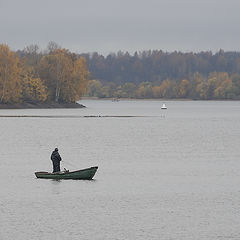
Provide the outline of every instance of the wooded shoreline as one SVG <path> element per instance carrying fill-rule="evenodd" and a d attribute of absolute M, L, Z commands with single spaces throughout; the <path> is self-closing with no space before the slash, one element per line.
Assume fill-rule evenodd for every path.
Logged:
<path fill-rule="evenodd" d="M 54 102 L 36 103 L 26 103 L 27 102 L 23 103 L 7 104 L 0 104 L 0 109 L 46 109 L 63 108 L 85 108 L 85 106 L 81 104 L 77 103 L 58 103 Z"/>
<path fill-rule="evenodd" d="M 96 54 L 79 54 L 73 53 L 66 49 L 62 48 L 55 43 L 51 41 L 46 52 L 38 52 L 38 45 L 31 45 L 27 47 L 22 51 L 13 52 L 6 44 L 0 44 L 0 109 L 17 108 L 75 108 L 80 106 L 72 105 L 72 102 L 77 102 L 82 96 L 116 99 L 128 98 L 133 99 L 166 99 L 217 100 L 240 100 L 240 52 L 225 52 L 222 50 L 215 54 L 210 52 L 192 53 L 186 53 L 176 52 L 170 53 L 159 51 L 145 51 L 131 55 L 124 53 L 113 54 L 106 57 Z"/>

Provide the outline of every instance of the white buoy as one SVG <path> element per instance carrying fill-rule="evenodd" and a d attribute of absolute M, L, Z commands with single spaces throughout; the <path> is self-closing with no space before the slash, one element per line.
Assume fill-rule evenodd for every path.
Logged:
<path fill-rule="evenodd" d="M 161 108 L 162 109 L 167 109 L 167 108 L 165 104 L 164 102 Z"/>

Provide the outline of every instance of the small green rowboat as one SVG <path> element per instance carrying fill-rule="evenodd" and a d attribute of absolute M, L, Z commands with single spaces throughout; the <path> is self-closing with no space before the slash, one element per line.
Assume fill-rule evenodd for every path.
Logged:
<path fill-rule="evenodd" d="M 87 180 L 91 180 L 94 176 L 98 168 L 97 166 L 93 167 L 80 170 L 74 171 L 66 171 L 53 173 L 45 172 L 35 172 L 35 174 L 37 178 L 52 179 L 76 179 Z"/>

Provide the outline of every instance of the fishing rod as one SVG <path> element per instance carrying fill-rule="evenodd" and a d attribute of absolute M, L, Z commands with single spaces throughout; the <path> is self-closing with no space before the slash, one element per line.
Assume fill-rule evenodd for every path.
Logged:
<path fill-rule="evenodd" d="M 67 162 L 64 160 L 62 160 L 63 163 L 71 166 L 75 168 L 77 168 L 77 166 L 69 162 Z"/>

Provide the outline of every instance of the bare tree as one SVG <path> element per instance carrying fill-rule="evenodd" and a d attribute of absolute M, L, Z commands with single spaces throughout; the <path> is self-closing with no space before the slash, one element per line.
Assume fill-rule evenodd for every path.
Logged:
<path fill-rule="evenodd" d="M 47 52 L 50 53 L 58 49 L 61 49 L 61 46 L 55 42 L 54 41 L 50 41 L 47 46 Z"/>
<path fill-rule="evenodd" d="M 27 58 L 27 64 L 31 66 L 36 66 L 39 62 L 41 58 L 41 54 L 39 53 L 39 49 L 40 49 L 38 45 L 36 44 L 32 44 L 30 45 L 26 47 L 25 47 L 23 51 L 25 55 Z"/>
<path fill-rule="evenodd" d="M 34 55 L 38 54 L 39 46 L 36 44 L 32 44 L 24 48 L 24 50 L 23 50 L 25 54 Z"/>

